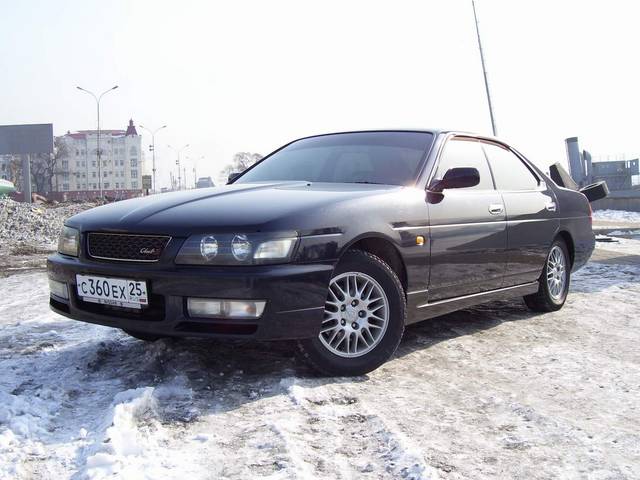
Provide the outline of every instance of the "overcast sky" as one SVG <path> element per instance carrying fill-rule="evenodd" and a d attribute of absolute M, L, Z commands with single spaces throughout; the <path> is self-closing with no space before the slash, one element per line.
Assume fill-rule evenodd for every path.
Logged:
<path fill-rule="evenodd" d="M 0 124 L 53 122 L 55 134 L 95 127 L 95 103 L 75 85 L 100 92 L 116 84 L 121 88 L 103 97 L 102 128 L 125 128 L 129 118 L 150 127 L 169 125 L 156 138 L 161 184 L 166 182 L 176 156 L 165 146 L 191 144 L 184 154 L 197 163 L 198 175 L 216 175 L 238 150 L 266 154 L 293 138 L 322 132 L 385 127 L 441 127 L 491 133 L 470 0 L 428 1 L 224 1 L 4 1 L 0 13 Z M 542 166 L 565 159 L 564 138 L 579 135 L 582 147 L 597 155 L 640 153 L 640 35 L 639 31 L 640 1 L 517 1 L 477 0 L 477 4 L 499 135 Z"/>

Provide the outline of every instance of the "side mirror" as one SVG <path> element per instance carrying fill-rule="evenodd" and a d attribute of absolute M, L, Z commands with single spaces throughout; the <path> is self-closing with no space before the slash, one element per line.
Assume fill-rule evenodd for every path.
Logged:
<path fill-rule="evenodd" d="M 239 172 L 233 172 L 228 175 L 228 180 L 227 184 L 228 184 L 232 183 L 235 179 L 241 175 L 241 173 Z"/>
<path fill-rule="evenodd" d="M 447 171 L 442 179 L 434 179 L 429 186 L 428 190 L 433 193 L 442 193 L 445 189 L 464 188 L 472 187 L 480 184 L 480 176 L 478 171 L 476 168 L 466 167 L 458 167 L 447 170 Z"/>

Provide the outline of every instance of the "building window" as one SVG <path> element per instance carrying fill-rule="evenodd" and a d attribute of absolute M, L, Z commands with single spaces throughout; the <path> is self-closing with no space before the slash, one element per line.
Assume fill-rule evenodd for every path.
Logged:
<path fill-rule="evenodd" d="M 108 183 L 110 182 L 105 182 L 103 186 L 105 189 L 108 189 L 110 184 Z"/>
<path fill-rule="evenodd" d="M 105 170 L 103 173 L 103 177 L 107 177 L 107 173 Z"/>
<path fill-rule="evenodd" d="M 130 163 L 131 161 L 131 167 L 132 167 L 136 168 L 137 166 L 137 158 L 131 158 Z"/>
<path fill-rule="evenodd" d="M 138 171 L 136 170 L 131 170 L 131 178 L 137 178 L 138 176 Z"/>
<path fill-rule="evenodd" d="M 96 162 L 94 159 L 92 162 L 92 166 L 95 167 L 96 167 Z"/>
<path fill-rule="evenodd" d="M 63 187 L 63 191 L 69 191 L 69 185 L 68 183 L 64 183 L 62 187 Z"/>
<path fill-rule="evenodd" d="M 97 189 L 97 184 L 95 183 L 94 182 L 93 187 L 94 190 Z"/>
<path fill-rule="evenodd" d="M 95 178 L 96 178 L 96 173 L 94 170 L 92 173 L 92 177 Z"/>
<path fill-rule="evenodd" d="M 80 190 L 81 189 L 81 185 L 80 184 L 76 184 L 76 190 Z"/>
<path fill-rule="evenodd" d="M 136 189 L 138 188 L 138 184 L 137 181 L 132 181 L 131 183 L 131 187 L 132 189 Z"/>
<path fill-rule="evenodd" d="M 118 189 L 120 188 L 120 184 L 117 182 L 115 182 L 115 188 Z"/>
<path fill-rule="evenodd" d="M 131 146 L 129 152 L 130 156 L 137 156 L 137 150 L 135 146 Z"/>
<path fill-rule="evenodd" d="M 68 162 L 67 160 L 63 160 L 62 163 L 62 169 L 64 170 L 68 170 L 69 166 L 68 167 Z"/>

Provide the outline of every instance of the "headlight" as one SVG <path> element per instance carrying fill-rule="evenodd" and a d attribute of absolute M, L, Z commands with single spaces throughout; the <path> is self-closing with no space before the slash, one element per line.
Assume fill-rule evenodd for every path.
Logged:
<path fill-rule="evenodd" d="M 231 246 L 232 252 L 235 259 L 239 261 L 245 261 L 249 256 L 251 252 L 251 244 L 248 239 L 246 235 L 237 235 L 233 238 Z"/>
<path fill-rule="evenodd" d="M 73 256 L 77 257 L 79 250 L 79 231 L 75 229 L 70 227 L 64 226 L 60 234 L 58 242 L 58 252 L 65 255 Z"/>
<path fill-rule="evenodd" d="M 254 259 L 258 260 L 271 259 L 281 259 L 288 258 L 295 243 L 295 239 L 288 238 L 284 239 L 277 239 L 264 242 L 259 245 L 254 254 Z"/>
<path fill-rule="evenodd" d="M 263 264 L 286 263 L 291 259 L 297 243 L 297 235 L 294 231 L 275 234 L 271 233 L 235 234 L 212 234 L 196 235 L 188 238 L 182 246 L 175 260 L 175 264 L 208 265 L 244 265 Z"/>
<path fill-rule="evenodd" d="M 201 238 L 200 243 L 200 250 L 202 257 L 208 260 L 213 259 L 217 255 L 218 251 L 218 243 L 215 237 L 210 235 L 208 235 Z"/>

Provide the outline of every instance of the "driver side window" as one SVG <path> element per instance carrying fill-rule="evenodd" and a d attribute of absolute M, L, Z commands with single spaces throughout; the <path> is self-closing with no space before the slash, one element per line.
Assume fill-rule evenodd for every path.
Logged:
<path fill-rule="evenodd" d="M 493 190 L 494 186 L 492 176 L 485 156 L 482 150 L 480 143 L 474 139 L 460 138 L 454 138 L 447 142 L 440 157 L 437 169 L 434 178 L 442 179 L 447 171 L 452 168 L 465 167 L 475 168 L 479 171 L 480 179 L 479 184 L 473 187 L 468 187 L 464 190 Z"/>

